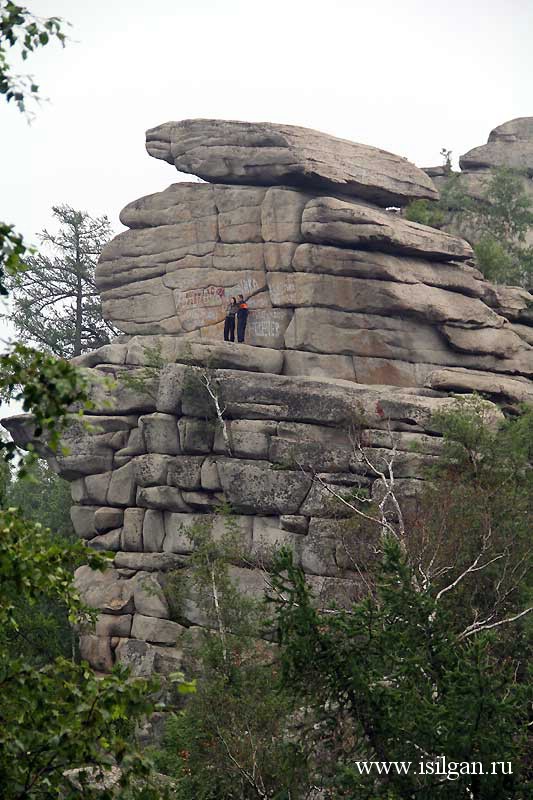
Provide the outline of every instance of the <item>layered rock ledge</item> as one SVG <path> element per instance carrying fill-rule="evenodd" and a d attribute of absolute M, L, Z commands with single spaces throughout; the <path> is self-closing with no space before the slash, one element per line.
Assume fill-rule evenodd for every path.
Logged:
<path fill-rule="evenodd" d="M 382 489 L 377 471 L 396 453 L 394 465 L 398 494 L 406 508 L 415 506 L 427 472 L 443 446 L 433 416 L 453 403 L 452 394 L 482 393 L 494 421 L 503 419 L 498 404 L 512 407 L 533 397 L 533 296 L 521 288 L 492 285 L 476 270 L 469 244 L 459 237 L 405 220 L 395 208 L 413 199 L 438 197 L 430 177 L 400 156 L 292 126 L 205 120 L 165 123 L 147 132 L 148 153 L 209 182 L 179 183 L 128 204 L 120 216 L 127 229 L 105 247 L 96 272 L 104 313 L 123 333 L 114 343 L 74 360 L 87 373 L 95 407 L 84 424 L 73 425 L 64 436 L 65 454 L 50 454 L 44 441 L 35 443 L 57 471 L 72 483 L 72 525 L 89 547 L 113 552 L 113 567 L 101 575 L 82 566 L 75 577 L 85 599 L 101 612 L 95 631 L 81 638 L 82 653 L 97 670 L 109 670 L 115 661 L 127 662 L 137 674 L 179 669 L 184 631 L 208 623 L 193 595 L 185 598 L 178 618 L 172 618 L 164 587 L 168 571 L 189 574 L 192 546 L 188 533 L 199 520 L 210 520 L 214 537 L 221 534 L 220 504 L 231 504 L 242 550 L 231 574 L 245 593 L 262 593 L 273 548 L 288 544 L 321 603 L 350 602 L 361 589 L 346 540 L 346 509 L 331 493 L 363 488 L 376 497 Z M 223 343 L 223 321 L 230 296 L 244 294 L 250 309 L 245 344 Z M 3 422 L 22 448 L 33 440 L 32 419 L 22 415 Z M 364 426 L 364 454 L 351 444 L 350 431 L 353 424 Z M 223 411 L 218 420 L 206 392 L 207 379 Z"/>

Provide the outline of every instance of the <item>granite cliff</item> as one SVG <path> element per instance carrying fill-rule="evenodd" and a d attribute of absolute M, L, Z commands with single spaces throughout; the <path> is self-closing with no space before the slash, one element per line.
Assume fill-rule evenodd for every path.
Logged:
<path fill-rule="evenodd" d="M 441 441 L 431 415 L 453 403 L 450 393 L 483 392 L 496 418 L 501 405 L 512 406 L 533 397 L 533 296 L 521 288 L 490 285 L 475 268 L 470 245 L 459 237 L 405 220 L 398 211 L 413 199 L 437 199 L 438 192 L 429 175 L 396 155 L 294 126 L 209 120 L 169 122 L 147 132 L 147 152 L 204 181 L 173 184 L 163 191 L 132 202 L 120 214 L 126 228 L 103 251 L 96 275 L 105 316 L 124 333 L 114 343 L 76 360 L 90 378 L 95 409 L 86 416 L 93 429 L 73 425 L 65 437 L 68 455 L 46 454 L 60 474 L 72 482 L 72 519 L 76 531 L 90 546 L 115 552 L 114 567 L 102 575 L 82 566 L 76 577 L 85 599 L 101 611 L 95 632 L 82 636 L 82 653 L 96 669 L 107 671 L 117 659 L 141 671 L 172 671 L 181 661 L 180 637 L 185 629 L 205 622 L 192 596 L 183 604 L 179 621 L 173 620 L 163 588 L 166 571 L 187 570 L 192 547 L 187 528 L 211 514 L 215 537 L 222 522 L 213 512 L 222 501 L 232 505 L 243 554 L 231 571 L 244 592 L 261 593 L 272 547 L 289 544 L 321 601 L 349 599 L 358 583 L 334 523 L 345 514 L 331 499 L 331 490 L 363 487 L 378 496 L 381 486 L 376 470 L 396 447 L 395 472 L 399 496 L 407 503 L 415 498 L 425 469 L 440 451 Z M 240 292 L 247 297 L 250 310 L 245 345 L 221 341 L 227 298 Z M 19 416 L 3 423 L 22 446 L 32 438 L 31 421 Z M 349 426 L 364 419 L 366 456 L 350 445 Z"/>

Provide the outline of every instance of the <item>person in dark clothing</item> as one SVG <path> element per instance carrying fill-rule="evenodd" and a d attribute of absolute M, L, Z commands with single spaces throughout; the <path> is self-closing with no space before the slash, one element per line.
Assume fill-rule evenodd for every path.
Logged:
<path fill-rule="evenodd" d="M 240 294 L 237 299 L 238 306 L 237 315 L 237 339 L 239 343 L 244 343 L 245 331 L 247 322 L 248 312 L 248 306 L 244 300 L 243 294 Z"/>
<path fill-rule="evenodd" d="M 231 297 L 230 303 L 227 308 L 224 326 L 224 341 L 228 341 L 235 342 L 235 318 L 239 307 L 235 297 Z"/>

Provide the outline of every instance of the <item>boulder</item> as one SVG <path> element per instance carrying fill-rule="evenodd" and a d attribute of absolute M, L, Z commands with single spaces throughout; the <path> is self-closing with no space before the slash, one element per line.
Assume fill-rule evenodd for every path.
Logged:
<path fill-rule="evenodd" d="M 91 548 L 101 551 L 117 551 L 121 548 L 122 534 L 122 529 L 121 528 L 99 535 L 98 535 L 90 539 L 88 543 Z"/>
<path fill-rule="evenodd" d="M 476 392 L 490 396 L 493 400 L 515 403 L 533 403 L 533 384 L 529 381 L 522 379 L 473 370 L 455 369 L 442 369 L 431 372 L 426 382 L 427 386 L 441 391 L 465 393 Z"/>
<path fill-rule="evenodd" d="M 292 469 L 276 469 L 267 461 L 220 459 L 218 463 L 218 469 L 224 493 L 231 505 L 238 513 L 257 514 L 289 514 L 297 512 L 311 486 L 311 478 L 300 471 Z"/>
<path fill-rule="evenodd" d="M 147 572 L 163 572 L 172 571 L 184 567 L 187 561 L 172 553 L 150 552 L 137 553 L 129 552 L 117 552 L 114 559 L 114 564 L 117 569 Z"/>
<path fill-rule="evenodd" d="M 400 256 L 374 250 L 353 249 L 321 244 L 303 243 L 297 247 L 291 262 L 293 271 L 382 280 L 388 280 L 411 284 L 421 283 L 457 292 L 474 297 L 479 297 L 489 304 L 485 297 L 487 285 L 479 271 L 463 263 L 430 261 L 419 257 Z"/>
<path fill-rule="evenodd" d="M 114 663 L 113 654 L 111 648 L 110 638 L 107 636 L 84 634 L 79 637 L 80 655 L 81 659 L 88 662 L 96 671 L 105 673 L 111 672 Z"/>
<path fill-rule="evenodd" d="M 138 487 L 137 494 L 136 503 L 138 507 L 163 511 L 167 510 L 172 511 L 189 511 L 189 508 L 180 489 L 173 486 L 168 486 Z"/>
<path fill-rule="evenodd" d="M 168 603 L 166 599 L 161 585 L 155 574 L 140 572 L 134 579 L 134 600 L 135 610 L 137 614 L 164 619 L 168 619 L 170 615 Z"/>
<path fill-rule="evenodd" d="M 405 159 L 370 146 L 358 144 L 305 128 L 269 123 L 256 123 L 216 120 L 197 119 L 165 123 L 146 132 L 146 144 L 149 155 L 175 165 L 178 171 L 194 174 L 208 181 L 233 184 L 278 185 L 284 184 L 331 190 L 367 199 L 385 205 L 404 205 L 412 199 L 419 198 L 437 199 L 438 195 L 429 177 Z"/>
<path fill-rule="evenodd" d="M 116 636 L 121 637 L 129 637 L 132 623 L 132 614 L 116 615 L 100 614 L 96 621 L 95 630 L 96 636 L 112 637 Z"/>
<path fill-rule="evenodd" d="M 148 452 L 172 455 L 177 455 L 180 451 L 180 444 L 176 420 L 173 416 L 157 412 L 149 415 L 144 415 L 139 417 L 139 428 Z"/>
<path fill-rule="evenodd" d="M 273 303 L 278 306 L 307 307 L 324 307 L 331 311 L 337 310 L 396 317 L 401 321 L 402 316 L 415 316 L 435 323 L 450 322 L 480 327 L 502 327 L 506 321 L 479 299 L 464 296 L 457 293 L 419 283 L 411 285 L 392 282 L 325 275 L 311 275 L 304 273 L 294 273 L 289 276 L 278 273 L 269 273 L 268 281 Z"/>
<path fill-rule="evenodd" d="M 146 510 L 143 521 L 143 549 L 145 553 L 162 552 L 165 532 L 164 531 L 164 519 L 162 510 L 148 509 Z"/>
<path fill-rule="evenodd" d="M 98 509 L 94 514 L 94 527 L 98 533 L 105 533 L 108 531 L 121 527 L 123 522 L 124 513 L 123 509 L 117 508 L 103 507 Z"/>
<path fill-rule="evenodd" d="M 134 614 L 131 634 L 132 638 L 138 639 L 149 642 L 162 644 L 175 645 L 177 641 L 182 635 L 185 629 L 181 625 L 167 619 L 159 619 L 155 617 L 138 614 Z"/>
<path fill-rule="evenodd" d="M 116 661 L 128 667 L 133 677 L 141 677 L 146 678 L 151 676 L 155 673 L 167 675 L 180 670 L 182 666 L 183 654 L 180 648 L 154 645 L 140 639 L 121 639 L 115 651 Z"/>
<path fill-rule="evenodd" d="M 472 149 L 460 157 L 460 166 L 462 170 L 473 170 L 500 167 L 506 167 L 526 172 L 529 176 L 533 176 L 533 117 L 524 117 L 511 120 L 497 127 L 490 133 L 487 144 Z"/>
<path fill-rule="evenodd" d="M 336 245 L 358 249 L 367 249 L 445 261 L 465 260 L 473 257 L 472 247 L 465 241 L 433 228 L 409 221 L 395 214 L 368 206 L 329 197 L 321 197 L 310 201 L 306 206 L 302 218 L 302 231 L 306 239 L 319 244 Z"/>
<path fill-rule="evenodd" d="M 86 604 L 101 611 L 106 614 L 120 615 L 133 613 L 134 603 L 133 599 L 134 587 L 131 581 L 122 579 L 117 570 L 109 568 L 103 571 L 93 570 L 85 565 L 78 568 L 74 575 L 74 583 L 79 592 L 82 599 Z"/>

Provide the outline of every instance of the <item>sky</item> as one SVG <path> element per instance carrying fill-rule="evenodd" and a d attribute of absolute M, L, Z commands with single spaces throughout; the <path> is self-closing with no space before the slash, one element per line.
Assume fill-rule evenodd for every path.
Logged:
<path fill-rule="evenodd" d="M 533 115 L 531 76 L 533 72 L 533 0 L 487 0 L 480 2 L 417 0 L 267 0 L 156 0 L 26 0 L 32 12 L 40 16 L 59 15 L 70 23 L 66 49 L 54 42 L 31 57 L 23 68 L 31 70 L 46 100 L 37 107 L 31 124 L 13 107 L 0 103 L 0 218 L 15 224 L 31 243 L 44 226 L 52 227 L 51 206 L 66 203 L 95 215 L 107 214 L 117 232 L 122 229 L 117 216 L 126 203 L 186 178 L 166 163 L 149 157 L 144 148 L 144 131 L 165 121 L 199 117 L 281 122 L 302 125 L 401 154 L 421 166 L 438 165 L 442 146 L 453 151 L 455 162 L 460 154 L 484 142 L 493 127 L 515 117 Z"/>

